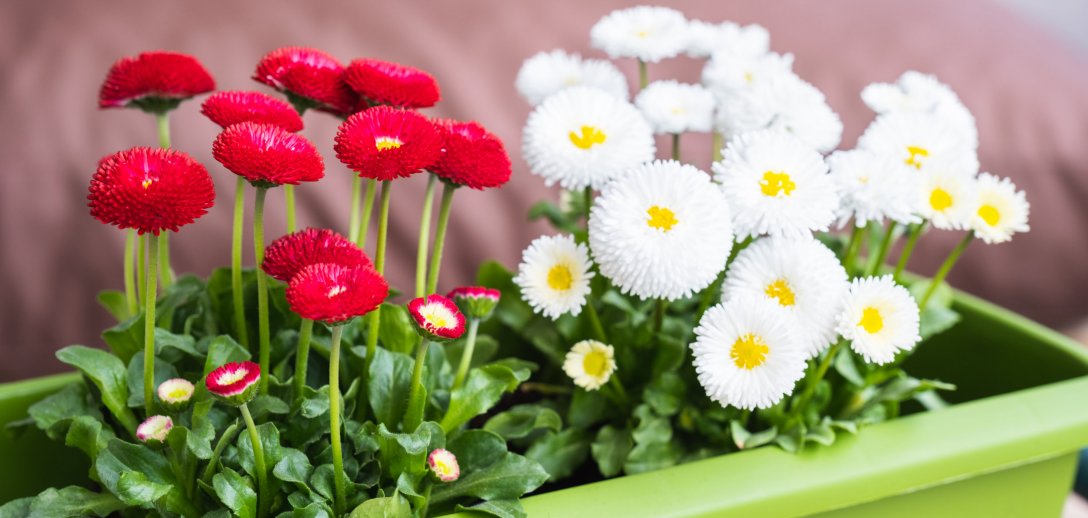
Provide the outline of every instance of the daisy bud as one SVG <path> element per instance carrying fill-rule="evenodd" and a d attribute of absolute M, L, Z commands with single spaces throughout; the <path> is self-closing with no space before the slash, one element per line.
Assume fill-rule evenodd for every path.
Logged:
<path fill-rule="evenodd" d="M 432 451 L 427 458 L 427 464 L 432 473 L 442 482 L 452 482 L 457 480 L 460 475 L 460 468 L 456 456 L 447 450 L 439 448 Z"/>
<path fill-rule="evenodd" d="M 163 443 L 173 426 L 173 422 L 170 417 L 162 415 L 152 415 L 145 420 L 137 427 L 136 436 L 140 441 L 150 445 L 159 445 Z"/>
<path fill-rule="evenodd" d="M 585 340 L 575 344 L 567 354 L 563 366 L 564 372 L 573 380 L 576 385 L 588 391 L 595 391 L 609 381 L 616 368 L 613 347 L 595 340 Z"/>
<path fill-rule="evenodd" d="M 373 104 L 380 104 L 413 109 L 434 106 L 440 99 L 439 87 L 433 76 L 419 69 L 395 63 L 372 59 L 358 59 L 351 62 L 345 70 L 344 78 L 347 84 L 364 99 Z"/>
<path fill-rule="evenodd" d="M 501 294 L 499 290 L 478 286 L 457 287 L 448 293 L 447 297 L 453 300 L 461 311 L 469 318 L 482 320 L 488 320 L 499 301 Z"/>
<path fill-rule="evenodd" d="M 358 103 L 358 97 L 343 79 L 344 66 L 332 56 L 316 49 L 296 47 L 285 47 L 273 51 L 266 55 L 259 61 L 253 79 L 265 84 L 285 93 L 295 106 L 305 108 L 313 108 L 339 115 L 347 115 L 353 112 Z"/>
<path fill-rule="evenodd" d="M 217 136 L 212 149 L 214 158 L 229 170 L 258 186 L 268 187 L 286 184 L 297 185 L 301 182 L 317 181 L 325 175 L 323 161 L 315 146 L 305 138 L 275 125 L 244 122 L 229 127 Z"/>
<path fill-rule="evenodd" d="M 436 163 L 428 169 L 449 183 L 479 190 L 499 187 L 507 182 L 511 175 L 511 163 L 502 141 L 476 122 L 462 122 L 450 120 L 437 120 L 434 125 L 443 134 L 445 143 L 443 153 Z"/>
<path fill-rule="evenodd" d="M 418 334 L 426 339 L 437 342 L 447 342 L 458 338 L 465 332 L 465 317 L 454 302 L 443 296 L 436 294 L 414 299 L 408 303 L 407 307 L 413 324 Z"/>
<path fill-rule="evenodd" d="M 443 137 L 430 120 L 414 111 L 398 109 L 387 106 L 377 106 L 354 114 L 341 125 L 335 138 L 334 150 L 338 159 L 362 177 L 382 181 L 408 177 L 436 163 L 442 153 Z"/>
<path fill-rule="evenodd" d="M 177 107 L 179 103 L 194 96 L 215 90 L 215 81 L 201 63 L 192 56 L 180 53 L 157 51 L 142 53 L 135 57 L 125 57 L 116 62 L 110 69 L 99 93 L 99 108 L 110 108 L 135 107 L 150 113 L 164 113 Z"/>
<path fill-rule="evenodd" d="M 329 263 L 320 263 L 308 266 L 300 270 L 291 280 L 287 288 L 286 297 L 291 309 L 302 317 L 332 325 L 338 324 L 373 311 L 383 302 L 388 294 L 388 285 L 382 276 L 369 266 L 346 266 Z"/>
<path fill-rule="evenodd" d="M 220 91 L 210 96 L 202 103 L 201 112 L 213 122 L 224 128 L 244 122 L 250 122 L 275 125 L 291 132 L 297 132 L 303 129 L 303 122 L 297 111 L 289 103 L 260 92 L 238 91 Z"/>
<path fill-rule="evenodd" d="M 262 268 L 268 275 L 287 284 L 302 269 L 313 264 L 326 263 L 336 264 L 348 267 L 372 265 L 371 261 L 357 245 L 334 231 L 326 229 L 309 228 L 280 237 L 271 243 L 266 250 Z"/>
<path fill-rule="evenodd" d="M 251 400 L 256 396 L 258 385 L 261 375 L 260 367 L 257 363 L 246 361 L 244 362 L 233 362 L 222 365 L 209 373 L 205 380 L 208 391 L 217 399 L 232 406 L 239 406 Z"/>
<path fill-rule="evenodd" d="M 174 378 L 165 381 L 158 386 L 157 391 L 158 397 L 165 407 L 172 411 L 176 412 L 182 410 L 187 406 L 193 395 L 194 391 L 194 385 L 190 382 L 181 378 Z"/>

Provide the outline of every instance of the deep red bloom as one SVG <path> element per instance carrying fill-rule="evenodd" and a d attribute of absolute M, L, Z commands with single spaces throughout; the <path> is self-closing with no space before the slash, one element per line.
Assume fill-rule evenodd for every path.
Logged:
<path fill-rule="evenodd" d="M 381 106 L 364 110 L 349 117 L 339 128 L 334 146 L 338 159 L 362 177 L 383 181 L 407 177 L 433 165 L 439 157 L 442 147 L 442 136 L 430 120 L 414 111 Z"/>
<path fill-rule="evenodd" d="M 302 119 L 294 108 L 286 102 L 260 92 L 236 91 L 222 91 L 209 96 L 202 105 L 201 112 L 213 122 L 224 128 L 236 124 L 244 122 L 251 122 L 276 125 L 288 131 L 297 132 L 303 129 L 303 123 Z"/>
<path fill-rule="evenodd" d="M 299 271 L 291 280 L 286 291 L 286 298 L 292 310 L 304 318 L 334 324 L 369 313 L 378 307 L 388 295 L 388 285 L 382 276 L 369 266 L 349 266 L 327 263 L 320 263 L 307 266 Z"/>
<path fill-rule="evenodd" d="M 183 100 L 215 89 L 215 81 L 201 63 L 190 55 L 175 52 L 156 51 L 142 53 L 135 57 L 126 57 L 115 62 L 109 71 L 99 93 L 99 108 L 125 107 L 131 104 L 147 111 L 160 112 L 172 109 Z"/>
<path fill-rule="evenodd" d="M 449 120 L 439 120 L 434 123 L 443 134 L 445 143 L 443 152 L 439 160 L 428 169 L 451 183 L 477 189 L 498 187 L 506 183 L 510 178 L 512 169 L 509 157 L 501 140 L 477 122 L 464 122 Z"/>
<path fill-rule="evenodd" d="M 345 70 L 345 79 L 348 85 L 363 98 L 373 104 L 379 104 L 405 108 L 421 108 L 434 106 L 440 99 L 439 87 L 433 76 L 421 70 L 400 64 L 373 59 L 358 59 L 351 62 Z"/>
<path fill-rule="evenodd" d="M 372 263 L 363 250 L 354 243 L 334 231 L 327 229 L 306 228 L 300 231 L 280 237 L 271 243 L 266 250 L 262 268 L 270 276 L 284 282 L 288 282 L 301 270 L 307 266 L 320 263 L 331 263 L 349 267 L 358 266 L 372 267 Z"/>
<path fill-rule="evenodd" d="M 294 103 L 345 116 L 353 112 L 358 102 L 357 96 L 346 83 L 343 76 L 344 68 L 340 62 L 326 53 L 312 48 L 294 47 L 283 47 L 270 52 L 259 61 L 253 79 L 286 93 Z"/>
<path fill-rule="evenodd" d="M 168 149 L 137 147 L 102 158 L 90 183 L 88 198 L 91 215 L 101 222 L 123 228 L 136 229 L 140 234 L 149 233 L 157 235 L 164 230 L 176 231 L 203 215 L 213 206 L 215 196 L 213 183 L 205 167 L 184 153 Z"/>
<path fill-rule="evenodd" d="M 210 393 L 228 403 L 236 405 L 241 405 L 256 395 L 257 384 L 260 379 L 261 373 L 260 366 L 256 363 L 249 361 L 227 363 L 211 371 L 205 378 L 206 388 Z"/>
<path fill-rule="evenodd" d="M 427 296 L 414 299 L 408 303 L 407 308 L 415 328 L 420 335 L 433 341 L 447 341 L 459 338 L 465 332 L 465 316 L 453 301 L 441 295 L 432 294 Z"/>
<path fill-rule="evenodd" d="M 304 137 L 274 125 L 245 122 L 228 127 L 213 141 L 213 157 L 229 170 L 257 185 L 266 186 L 287 184 L 296 185 L 305 181 L 317 181 L 324 176 L 323 160 L 314 145 Z"/>

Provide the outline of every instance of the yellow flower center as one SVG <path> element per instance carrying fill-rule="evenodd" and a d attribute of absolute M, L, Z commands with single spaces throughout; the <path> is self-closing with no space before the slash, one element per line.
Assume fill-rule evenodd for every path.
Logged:
<path fill-rule="evenodd" d="M 938 212 L 942 212 L 952 206 L 953 202 L 952 196 L 946 191 L 940 188 L 934 188 L 931 193 L 929 200 L 931 207 Z"/>
<path fill-rule="evenodd" d="M 679 222 L 675 216 L 674 212 L 667 208 L 655 205 L 646 210 L 649 217 L 646 224 L 650 227 L 667 233 L 675 225 Z"/>
<path fill-rule="evenodd" d="M 383 151 L 391 149 L 395 149 L 400 147 L 404 144 L 401 140 L 391 137 L 379 137 L 375 139 L 375 146 L 378 151 Z"/>
<path fill-rule="evenodd" d="M 929 157 L 929 151 L 925 148 L 918 146 L 907 146 L 908 157 L 905 161 L 906 164 L 920 170 L 923 164 L 920 158 Z"/>
<path fill-rule="evenodd" d="M 452 477 L 456 472 L 453 466 L 445 459 L 436 459 L 433 464 L 433 468 L 437 476 L 441 479 L 447 479 Z"/>
<path fill-rule="evenodd" d="M 795 303 L 795 294 L 786 280 L 781 277 L 765 287 L 765 294 L 771 298 L 776 299 L 781 306 L 793 306 Z"/>
<path fill-rule="evenodd" d="M 1001 216 L 997 208 L 992 205 L 984 204 L 978 210 L 978 214 L 989 226 L 995 226 L 999 223 Z"/>
<path fill-rule="evenodd" d="M 427 324 L 431 325 L 432 327 L 441 329 L 453 327 L 453 322 L 455 318 L 447 308 L 438 304 L 424 305 L 420 310 L 420 314 Z"/>
<path fill-rule="evenodd" d="M 754 74 L 750 71 L 746 71 L 744 74 L 744 78 L 745 82 L 751 84 L 754 80 Z"/>
<path fill-rule="evenodd" d="M 569 132 L 569 138 L 574 145 L 580 149 L 587 150 L 598 144 L 603 144 L 606 140 L 606 135 L 599 129 L 593 126 L 583 125 L 580 129 L 580 134 L 573 131 Z"/>
<path fill-rule="evenodd" d="M 635 36 L 641 39 L 643 39 L 649 36 L 650 35 L 650 31 L 646 30 L 640 30 L 635 33 Z"/>
<path fill-rule="evenodd" d="M 190 393 L 187 389 L 179 387 L 172 390 L 167 394 L 168 398 L 172 400 L 179 400 L 188 397 Z"/>
<path fill-rule="evenodd" d="M 593 349 L 584 356 L 583 363 L 583 370 L 590 376 L 596 378 L 601 378 L 606 374 L 608 365 L 608 358 L 605 351 Z"/>
<path fill-rule="evenodd" d="M 861 327 L 868 333 L 873 334 L 880 332 L 883 329 L 884 325 L 883 317 L 878 309 L 873 307 L 865 307 L 862 312 L 862 316 L 857 325 Z"/>
<path fill-rule="evenodd" d="M 141 184 L 142 186 L 145 190 L 149 188 L 154 182 L 154 179 L 148 177 L 143 180 Z"/>
<path fill-rule="evenodd" d="M 795 190 L 796 186 L 789 175 L 783 172 L 766 171 L 760 183 L 761 190 L 764 195 L 770 197 L 789 196 Z"/>
<path fill-rule="evenodd" d="M 570 268 L 564 264 L 556 264 L 549 269 L 547 277 L 548 286 L 552 289 L 558 291 L 565 291 L 570 289 L 573 283 L 573 277 Z"/>
<path fill-rule="evenodd" d="M 763 338 L 750 332 L 738 338 L 733 344 L 730 352 L 730 356 L 737 367 L 749 370 L 756 368 L 764 363 L 769 349 Z"/>
<path fill-rule="evenodd" d="M 248 372 L 246 369 L 236 369 L 238 370 L 225 372 L 218 377 L 217 382 L 220 385 L 230 385 L 238 382 L 244 379 Z"/>

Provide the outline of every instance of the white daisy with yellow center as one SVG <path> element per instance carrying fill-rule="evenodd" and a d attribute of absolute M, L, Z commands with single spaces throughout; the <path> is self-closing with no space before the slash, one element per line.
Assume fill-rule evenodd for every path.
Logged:
<path fill-rule="evenodd" d="M 515 82 L 517 90 L 532 106 L 536 106 L 549 96 L 569 87 L 582 85 L 597 88 L 625 101 L 629 99 L 629 93 L 627 79 L 619 69 L 609 61 L 596 59 L 583 59 L 578 53 L 568 53 L 562 50 L 554 50 L 549 52 L 541 52 L 526 60 L 520 68 Z"/>
<path fill-rule="evenodd" d="M 902 112 L 925 113 L 937 115 L 961 130 L 966 139 L 973 146 L 977 146 L 977 127 L 974 117 L 951 88 L 938 80 L 935 76 L 913 71 L 908 71 L 903 73 L 895 83 L 874 83 L 867 86 L 861 92 L 862 100 L 875 112 L 879 114 Z"/>
<path fill-rule="evenodd" d="M 621 176 L 635 166 L 653 159 L 655 152 L 653 132 L 639 110 L 629 103 L 595 88 L 578 86 L 565 89 L 547 98 L 530 114 L 523 133 L 523 155 L 532 173 L 542 177 L 548 186 L 558 183 L 567 190 L 581 190 L 588 186 L 598 190 L 611 180 Z"/>
<path fill-rule="evenodd" d="M 1023 191 L 1018 191 L 1009 178 L 999 178 L 986 172 L 979 175 L 975 183 L 975 196 L 972 208 L 969 227 L 980 239 L 989 244 L 1001 243 L 1011 240 L 1013 234 L 1030 231 L 1028 220 L 1030 208 Z"/>
<path fill-rule="evenodd" d="M 792 135 L 808 146 L 820 152 L 827 152 L 837 147 L 841 140 L 843 126 L 840 118 L 829 106 L 823 93 L 791 72 L 785 71 L 770 75 L 751 88 L 726 95 L 718 95 L 719 103 L 715 123 L 716 130 L 724 134 L 728 140 L 745 133 L 767 129 L 776 130 Z"/>
<path fill-rule="evenodd" d="M 585 340 L 575 344 L 567 354 L 563 366 L 564 371 L 574 382 L 578 386 L 588 391 L 595 391 L 608 382 L 616 369 L 613 347 L 595 340 Z"/>
<path fill-rule="evenodd" d="M 793 54 L 780 54 L 772 52 L 749 53 L 737 52 L 727 49 L 722 49 L 712 53 L 701 73 L 701 83 L 722 99 L 727 99 L 733 95 L 760 87 L 775 77 L 793 75 L 792 68 L 794 58 Z"/>
<path fill-rule="evenodd" d="M 976 198 L 975 179 L 942 169 L 935 168 L 921 174 L 921 182 L 915 202 L 917 214 L 927 220 L 936 228 L 946 230 L 961 230 L 969 227 Z"/>
<path fill-rule="evenodd" d="M 707 309 L 695 331 L 696 339 L 691 345 L 693 360 L 699 381 L 709 397 L 724 406 L 732 406 L 744 409 L 767 408 L 773 406 L 792 391 L 797 381 L 804 375 L 807 357 L 794 329 L 794 318 L 778 304 L 763 297 L 739 296 L 731 300 Z"/>
<path fill-rule="evenodd" d="M 921 339 L 919 332 L 919 309 L 915 300 L 906 289 L 895 283 L 891 276 L 861 278 L 853 280 L 844 302 L 837 329 L 844 339 L 848 340 L 852 349 L 871 363 L 884 364 L 894 360 L 898 352 L 912 349 Z"/>
<path fill-rule="evenodd" d="M 896 157 L 889 155 L 882 156 L 865 150 L 856 149 L 849 151 L 838 151 L 829 156 L 827 160 L 831 174 L 838 188 L 842 199 L 838 213 L 839 227 L 844 226 L 851 218 L 860 226 L 866 226 L 869 221 L 881 225 L 886 218 L 905 225 L 921 221 L 915 213 L 915 201 L 910 193 L 917 192 L 921 183 L 921 177 Z"/>
<path fill-rule="evenodd" d="M 769 33 L 765 28 L 757 24 L 741 26 L 733 22 L 725 22 L 714 24 L 698 20 L 689 20 L 688 25 L 688 42 L 685 52 L 688 56 L 696 58 L 706 58 L 717 52 L 727 52 L 741 56 L 757 56 L 767 53 L 769 49 Z"/>
<path fill-rule="evenodd" d="M 976 145 L 972 142 L 970 133 L 942 114 L 910 112 L 894 112 L 878 116 L 858 140 L 858 148 L 865 149 L 880 155 L 890 155 L 896 157 L 912 169 L 923 172 L 938 168 L 950 173 L 971 177 L 979 172 Z"/>
<path fill-rule="evenodd" d="M 677 56 L 686 48 L 688 40 L 687 22 L 683 14 L 676 10 L 663 7 L 638 6 L 614 11 L 601 18 L 590 30 L 591 46 L 604 51 L 612 58 L 635 58 L 645 62 L 655 63 L 663 59 Z"/>
<path fill-rule="evenodd" d="M 519 286 L 523 298 L 536 312 L 554 320 L 565 314 L 578 315 L 586 301 L 586 297 L 590 292 L 590 280 L 594 275 L 587 248 L 584 244 L 577 244 L 571 235 L 558 235 L 556 236 L 541 236 L 535 240 L 524 250 L 517 274 L 513 280 Z"/>
<path fill-rule="evenodd" d="M 791 237 L 804 237 L 817 230 L 826 231 L 834 220 L 839 204 L 837 189 L 820 154 L 787 133 L 768 130 L 741 135 L 729 143 L 725 149 L 723 161 L 713 163 L 714 174 L 728 200 L 733 217 L 734 229 L 738 237 L 758 236 L 767 234 Z"/>
<path fill-rule="evenodd" d="M 702 86 L 668 80 L 652 82 L 640 92 L 634 102 L 657 134 L 679 134 L 687 132 L 711 132 L 715 102 L 713 94 Z"/>
<path fill-rule="evenodd" d="M 733 241 L 730 213 L 724 194 L 714 186 L 707 174 L 692 166 L 669 160 L 640 165 L 622 179 L 609 184 L 593 204 L 589 221 L 589 244 L 601 273 L 624 292 L 644 298 L 661 298 L 671 300 L 685 297 L 710 285 L 725 267 Z"/>

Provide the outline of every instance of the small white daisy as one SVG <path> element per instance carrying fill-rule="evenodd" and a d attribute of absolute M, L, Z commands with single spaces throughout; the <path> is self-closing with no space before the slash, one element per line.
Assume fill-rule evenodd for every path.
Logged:
<path fill-rule="evenodd" d="M 752 54 L 735 53 L 730 51 L 721 51 L 713 54 L 703 69 L 701 75 L 701 83 L 722 98 L 757 87 L 772 78 L 784 75 L 792 75 L 793 54 L 782 55 L 771 52 Z"/>
<path fill-rule="evenodd" d="M 839 146 L 843 129 L 841 119 L 829 106 L 822 92 L 792 73 L 780 73 L 772 75 L 752 88 L 736 92 L 732 95 L 718 97 L 719 103 L 715 124 L 716 129 L 724 134 L 727 139 L 749 132 L 764 129 L 775 129 L 789 133 L 817 151 L 827 152 Z"/>
<path fill-rule="evenodd" d="M 978 162 L 977 153 L 968 133 L 942 115 L 905 112 L 897 112 L 878 116 L 859 139 L 857 147 L 871 151 L 881 155 L 890 154 L 899 158 L 907 165 L 917 170 L 923 171 L 935 167 L 940 167 L 946 171 L 970 177 L 978 173 Z"/>
<path fill-rule="evenodd" d="M 1011 240 L 1013 234 L 1029 231 L 1028 219 L 1030 207 L 1023 191 L 1018 191 L 1009 178 L 999 178 L 986 172 L 978 176 L 975 186 L 976 196 L 970 227 L 983 241 L 989 244 L 1001 243 Z"/>
<path fill-rule="evenodd" d="M 613 347 L 595 340 L 585 340 L 575 344 L 567 354 L 563 366 L 564 371 L 574 382 L 578 386 L 588 391 L 594 391 L 607 383 L 616 369 Z"/>
<path fill-rule="evenodd" d="M 899 223 L 910 224 L 921 221 L 914 212 L 916 204 L 912 194 L 918 191 L 920 184 L 920 176 L 892 154 L 881 156 L 868 151 L 855 149 L 850 151 L 838 151 L 829 156 L 827 160 L 832 177 L 838 186 L 842 202 L 838 214 L 840 228 L 852 218 L 858 226 L 864 227 L 870 221 L 880 225 L 886 218 Z"/>
<path fill-rule="evenodd" d="M 849 285 L 847 273 L 833 252 L 813 237 L 792 239 L 771 237 L 758 240 L 740 252 L 730 266 L 723 286 L 722 299 L 728 301 L 738 297 L 762 297 L 777 303 L 796 318 L 798 338 L 807 357 L 814 357 L 831 344 L 836 337 L 835 329 L 840 309 L 839 305 Z"/>
<path fill-rule="evenodd" d="M 715 98 L 710 91 L 699 85 L 687 84 L 668 80 L 652 82 L 640 92 L 635 100 L 635 104 L 641 111 L 656 133 L 661 134 L 678 134 L 688 132 L 711 132 L 715 103 Z"/>
<path fill-rule="evenodd" d="M 549 96 L 566 88 L 579 85 L 595 87 L 625 101 L 629 99 L 629 92 L 626 78 L 615 65 L 608 61 L 596 59 L 584 59 L 576 53 L 568 53 L 561 50 L 555 50 L 548 52 L 541 52 L 526 60 L 520 68 L 515 82 L 518 92 L 534 107 Z"/>
<path fill-rule="evenodd" d="M 625 293 L 632 293 L 642 298 L 678 299 L 709 286 L 725 267 L 733 242 L 729 209 L 724 195 L 712 183 L 708 175 L 693 166 L 673 161 L 657 161 L 638 167 L 622 179 L 610 184 L 594 202 L 589 219 L 589 245 L 601 272 Z"/>
<path fill-rule="evenodd" d="M 727 52 L 740 56 L 754 56 L 767 53 L 769 49 L 769 33 L 765 28 L 757 24 L 741 26 L 733 22 L 723 22 L 719 24 L 714 24 L 692 19 L 688 24 L 689 39 L 686 53 L 690 56 L 696 58 L 705 58 L 719 52 Z"/>
<path fill-rule="evenodd" d="M 796 336 L 793 326 L 794 319 L 781 306 L 762 297 L 738 297 L 707 310 L 695 331 L 696 339 L 691 345 L 693 360 L 699 381 L 709 397 L 722 405 L 748 409 L 771 407 L 792 391 L 796 383 L 804 374 L 806 366 L 806 354 Z"/>
<path fill-rule="evenodd" d="M 932 168 L 921 175 L 921 184 L 915 201 L 917 214 L 931 223 L 933 227 L 944 230 L 962 230 L 969 227 L 975 206 L 975 181 L 970 177 L 957 173 L 953 173 L 943 168 Z"/>
<path fill-rule="evenodd" d="M 936 114 L 961 129 L 972 146 L 977 145 L 977 127 L 974 117 L 951 88 L 938 80 L 935 76 L 913 71 L 907 71 L 900 76 L 896 83 L 874 83 L 867 86 L 861 91 L 861 98 L 873 111 L 879 114 L 898 112 L 910 112 Z"/>
<path fill-rule="evenodd" d="M 761 131 L 741 135 L 729 143 L 725 150 L 723 161 L 712 164 L 715 176 L 727 198 L 734 218 L 734 228 L 738 237 L 758 236 L 765 234 L 798 237 L 807 236 L 812 231 L 826 231 L 834 220 L 839 201 L 836 187 L 828 172 L 828 168 L 821 155 L 792 136 L 780 131 Z"/>
<path fill-rule="evenodd" d="M 655 63 L 663 59 L 677 56 L 686 48 L 688 40 L 686 19 L 678 10 L 662 7 L 638 6 L 614 11 L 605 16 L 592 27 L 590 33 L 592 46 L 605 52 L 612 58 L 636 58 L 645 62 Z"/>
<path fill-rule="evenodd" d="M 590 292 L 590 280 L 594 275 L 586 246 L 575 242 L 572 236 L 566 235 L 537 237 L 523 252 L 522 261 L 513 280 L 519 286 L 523 298 L 536 312 L 554 320 L 565 314 L 578 315 L 586 301 L 586 297 Z"/>
<path fill-rule="evenodd" d="M 639 164 L 652 160 L 656 152 L 652 129 L 639 110 L 629 103 L 595 88 L 580 86 L 565 89 L 547 98 L 533 110 L 528 119 L 523 134 L 523 155 L 533 173 L 544 178 L 546 185 L 552 185 L 557 182 L 566 190 L 580 190 L 588 186 L 599 189 L 612 179 L 618 177 Z"/>
<path fill-rule="evenodd" d="M 914 299 L 906 289 L 896 284 L 891 276 L 861 278 L 853 280 L 838 320 L 838 331 L 850 344 L 852 349 L 871 363 L 884 364 L 893 361 L 898 351 L 912 349 L 921 339 L 919 332 L 919 308 Z"/>

